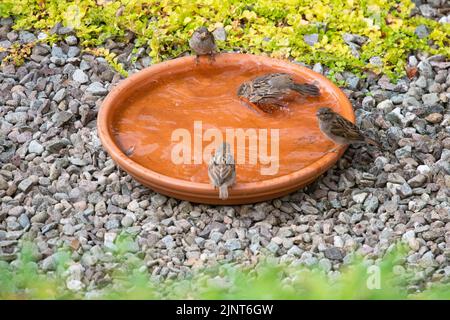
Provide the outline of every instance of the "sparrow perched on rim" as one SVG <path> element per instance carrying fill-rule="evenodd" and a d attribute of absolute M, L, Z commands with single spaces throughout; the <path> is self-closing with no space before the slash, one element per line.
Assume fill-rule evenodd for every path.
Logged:
<path fill-rule="evenodd" d="M 336 143 L 342 145 L 346 145 L 356 143 L 365 143 L 376 146 L 380 149 L 383 149 L 380 143 L 370 138 L 364 136 L 356 125 L 351 122 L 332 110 L 332 109 L 327 107 L 323 107 L 318 110 L 316 114 L 318 118 L 320 130 L 330 139 Z M 336 148 L 335 149 L 329 152 L 334 152 Z"/>
<path fill-rule="evenodd" d="M 236 178 L 235 163 L 233 156 L 230 149 L 230 144 L 223 142 L 216 150 L 215 154 L 211 159 L 208 168 L 208 174 L 210 181 L 214 188 L 219 188 L 219 195 L 220 199 L 224 200 L 228 198 L 228 187 L 231 187 L 234 183 Z"/>
<path fill-rule="evenodd" d="M 214 55 L 217 51 L 217 47 L 215 43 L 214 35 L 205 27 L 201 27 L 196 29 L 193 34 L 189 42 L 191 49 L 195 52 L 196 56 L 196 64 L 200 63 L 199 62 L 199 57 L 202 55 L 209 55 L 214 62 Z"/>
<path fill-rule="evenodd" d="M 316 85 L 304 83 L 304 84 L 294 82 L 294 81 L 290 75 L 285 73 L 269 73 L 255 78 L 242 84 L 238 89 L 237 94 L 239 97 L 247 99 L 251 103 L 255 105 L 265 112 L 270 113 L 286 106 L 282 103 L 290 99 L 293 92 L 296 92 L 303 96 L 311 96 L 316 97 L 320 95 L 320 90 Z"/>

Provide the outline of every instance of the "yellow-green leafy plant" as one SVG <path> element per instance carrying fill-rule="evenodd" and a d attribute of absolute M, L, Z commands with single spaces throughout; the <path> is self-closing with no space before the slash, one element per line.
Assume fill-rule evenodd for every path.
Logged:
<path fill-rule="evenodd" d="M 410 0 L 277 0 L 118 0 L 114 1 L 76 0 L 3 0 L 0 4 L 0 16 L 15 18 L 14 29 L 36 29 L 48 31 L 58 22 L 73 28 L 84 47 L 101 47 L 107 39 L 127 41 L 126 33 L 131 31 L 137 36 L 133 44 L 135 48 L 150 47 L 150 55 L 155 62 L 175 57 L 188 50 L 188 40 L 194 29 L 201 25 L 207 25 L 211 30 L 222 26 L 227 32 L 227 41 L 219 41 L 219 49 L 224 50 L 236 50 L 257 54 L 265 54 L 279 58 L 291 58 L 308 64 L 321 63 L 331 69 L 330 75 L 347 70 L 360 75 L 367 70 L 386 74 L 394 79 L 405 75 L 406 58 L 408 54 L 419 50 L 431 55 L 440 54 L 450 58 L 450 24 L 441 24 L 436 21 L 419 16 L 410 16 L 415 4 Z M 354 54 L 343 38 L 345 32 L 367 37 L 367 41 L 359 48 L 359 56 Z M 420 40 L 414 31 L 418 25 L 425 25 L 431 33 Z M 318 35 L 318 41 L 312 47 L 305 42 L 304 36 L 314 33 Z M 382 64 L 372 64 L 368 61 L 373 57 L 379 57 Z"/>
<path fill-rule="evenodd" d="M 32 43 L 24 44 L 22 45 L 18 43 L 13 43 L 11 47 L 7 49 L 2 50 L 0 47 L 0 51 L 7 51 L 8 55 L 4 58 L 3 58 L 2 62 L 9 62 L 14 64 L 15 65 L 21 65 L 27 57 L 31 55 L 32 48 L 33 48 L 35 44 L 34 42 Z"/>
<path fill-rule="evenodd" d="M 93 55 L 96 56 L 104 57 L 111 67 L 113 68 L 123 76 L 126 77 L 128 76 L 128 72 L 125 69 L 123 65 L 119 62 L 118 61 L 117 55 L 109 51 L 108 49 L 104 48 L 85 48 L 84 51 Z"/>
<path fill-rule="evenodd" d="M 43 42 L 53 44 L 59 40 L 59 38 L 57 35 L 53 35 L 49 36 L 47 35 L 45 39 L 38 40 L 28 43 L 22 44 L 18 42 L 12 43 L 11 47 L 6 49 L 0 47 L 0 52 L 7 52 L 7 54 L 2 60 L 2 62 L 12 63 L 17 66 L 19 66 L 23 64 L 26 58 L 28 58 L 32 53 L 32 49 L 38 44 Z"/>

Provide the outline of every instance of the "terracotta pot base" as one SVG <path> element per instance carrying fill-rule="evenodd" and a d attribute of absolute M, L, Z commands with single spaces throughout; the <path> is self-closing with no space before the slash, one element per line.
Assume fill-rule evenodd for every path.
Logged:
<path fill-rule="evenodd" d="M 264 201 L 285 195 L 309 184 L 333 165 L 345 151 L 345 147 L 339 146 L 337 152 L 329 153 L 325 151 L 337 147 L 320 132 L 315 114 L 319 107 L 326 106 L 333 108 L 349 120 L 354 121 L 354 114 L 350 103 L 341 90 L 323 76 L 299 65 L 266 57 L 240 54 L 219 54 L 213 64 L 203 58 L 198 66 L 193 57 L 185 57 L 158 64 L 143 70 L 122 81 L 105 99 L 98 115 L 98 133 L 104 147 L 118 165 L 136 180 L 158 192 L 177 198 L 199 203 L 216 204 L 240 204 Z M 207 174 L 207 163 L 175 165 L 168 156 L 175 143 L 171 138 L 171 132 L 179 128 L 191 130 L 196 119 L 203 123 L 203 131 L 212 127 L 224 132 L 229 128 L 277 129 L 280 133 L 280 163 L 278 172 L 274 176 L 261 175 L 261 165 L 237 164 L 237 182 L 230 190 L 230 197 L 226 200 L 219 200 L 218 191 L 209 186 Z M 300 82 L 315 82 L 321 89 L 321 98 L 301 98 L 289 103 L 287 110 L 272 115 L 255 113 L 236 97 L 236 90 L 241 82 L 267 72 L 287 72 Z"/>

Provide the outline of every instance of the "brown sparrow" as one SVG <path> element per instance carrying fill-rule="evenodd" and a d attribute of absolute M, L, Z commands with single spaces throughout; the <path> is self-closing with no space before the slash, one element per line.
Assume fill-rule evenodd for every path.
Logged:
<path fill-rule="evenodd" d="M 270 113 L 284 107 L 283 102 L 289 99 L 292 92 L 296 92 L 303 96 L 320 96 L 320 90 L 316 85 L 310 84 L 302 84 L 294 82 L 290 75 L 285 73 L 270 73 L 255 78 L 242 84 L 238 89 L 237 94 L 239 97 L 247 99 L 251 103 L 255 105 L 265 112 Z"/>
<path fill-rule="evenodd" d="M 230 145 L 224 142 L 216 151 L 214 155 L 211 159 L 208 168 L 208 174 L 210 181 L 214 188 L 219 188 L 219 195 L 220 199 L 224 200 L 228 198 L 228 188 L 234 184 L 236 178 L 235 163 L 233 156 L 230 149 Z"/>
<path fill-rule="evenodd" d="M 327 107 L 323 107 L 318 110 L 316 114 L 319 120 L 319 126 L 321 131 L 330 139 L 336 143 L 342 145 L 346 145 L 356 143 L 365 143 L 376 146 L 381 149 L 382 148 L 380 143 L 363 135 L 357 126 L 337 113 L 332 110 L 333 109 Z M 334 152 L 336 148 L 335 149 L 329 152 Z"/>
<path fill-rule="evenodd" d="M 189 42 L 191 49 L 195 52 L 196 56 L 196 64 L 200 63 L 199 62 L 199 57 L 202 55 L 209 55 L 214 62 L 214 55 L 217 51 L 217 47 L 215 43 L 214 35 L 205 27 L 201 27 L 196 29 L 193 34 Z"/>

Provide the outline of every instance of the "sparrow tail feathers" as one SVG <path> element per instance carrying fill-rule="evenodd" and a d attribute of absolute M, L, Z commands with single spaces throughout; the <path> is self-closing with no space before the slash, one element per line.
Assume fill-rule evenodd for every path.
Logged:
<path fill-rule="evenodd" d="M 294 83 L 291 88 L 291 89 L 296 91 L 302 95 L 309 96 L 319 96 L 320 94 L 320 90 L 316 85 L 310 84 L 302 84 Z"/>
<path fill-rule="evenodd" d="M 219 195 L 220 199 L 224 200 L 228 198 L 228 187 L 227 185 L 223 185 L 219 187 Z"/>

